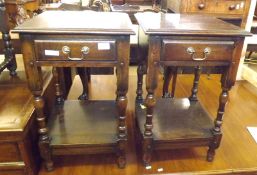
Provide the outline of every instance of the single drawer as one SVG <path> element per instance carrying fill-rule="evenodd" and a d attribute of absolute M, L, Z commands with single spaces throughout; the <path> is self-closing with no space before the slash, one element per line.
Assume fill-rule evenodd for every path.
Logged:
<path fill-rule="evenodd" d="M 237 15 L 242 14 L 244 13 L 245 5 L 245 0 L 225 0 L 227 1 L 222 0 L 218 0 L 216 3 L 215 13 L 226 14 L 233 14 Z"/>
<path fill-rule="evenodd" d="M 200 13 L 210 13 L 212 11 L 213 7 L 213 5 L 211 1 L 209 0 L 188 0 L 187 8 L 187 12 Z"/>
<path fill-rule="evenodd" d="M 162 53 L 161 60 L 164 61 L 227 61 L 231 60 L 234 46 L 234 42 L 232 41 L 220 41 L 192 40 L 174 40 L 164 39 L 162 45 Z"/>
<path fill-rule="evenodd" d="M 67 40 L 35 40 L 35 48 L 37 60 L 68 60 L 72 61 L 89 60 L 115 60 L 116 58 L 116 49 L 115 40 L 77 40 L 73 41 Z"/>

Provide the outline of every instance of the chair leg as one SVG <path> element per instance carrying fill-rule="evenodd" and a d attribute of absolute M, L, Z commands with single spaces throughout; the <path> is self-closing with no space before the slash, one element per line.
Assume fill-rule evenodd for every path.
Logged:
<path fill-rule="evenodd" d="M 250 51 L 248 57 L 249 58 L 250 58 L 253 52 L 254 51 Z"/>
<path fill-rule="evenodd" d="M 82 84 L 83 88 L 83 92 L 82 93 L 78 98 L 80 100 L 88 100 L 88 84 L 89 82 L 88 71 L 87 69 L 89 68 L 77 68 L 78 76 L 79 74 Z"/>
<path fill-rule="evenodd" d="M 174 98 L 175 94 L 176 85 L 177 79 L 178 67 L 174 67 L 173 72 L 172 87 L 170 95 L 171 98 Z"/>
<path fill-rule="evenodd" d="M 172 73 L 172 68 L 170 67 L 165 67 L 164 70 L 164 76 L 163 91 L 163 96 L 161 97 L 165 98 L 169 98 L 171 97 L 171 93 L 170 95 L 168 88 L 169 89 L 170 80 L 171 80 L 173 74 Z"/>
<path fill-rule="evenodd" d="M 193 86 L 191 92 L 192 92 L 190 97 L 189 98 L 190 101 L 198 101 L 197 97 L 198 89 L 199 82 L 201 71 L 201 69 L 198 65 L 196 68 L 195 66 L 195 70 L 194 79 Z"/>
<path fill-rule="evenodd" d="M 176 67 L 166 67 L 164 72 L 164 76 L 163 93 L 163 98 L 174 98 L 176 85 L 177 77 L 177 72 L 178 68 Z M 169 86 L 170 82 L 171 78 L 172 80 L 172 88 L 170 94 L 168 91 Z"/>
<path fill-rule="evenodd" d="M 3 33 L 3 38 L 5 50 L 5 62 L 8 62 L 7 67 L 7 68 L 10 72 L 11 77 L 12 76 L 14 76 L 18 73 L 16 73 L 17 66 L 16 59 L 14 51 L 14 48 L 12 46 L 10 35 L 7 31 L 6 33 Z"/>

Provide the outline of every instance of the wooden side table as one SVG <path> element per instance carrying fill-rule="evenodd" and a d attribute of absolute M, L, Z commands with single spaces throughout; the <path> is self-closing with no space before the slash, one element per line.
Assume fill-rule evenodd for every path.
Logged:
<path fill-rule="evenodd" d="M 129 36 L 134 33 L 131 27 L 132 24 L 127 14 L 117 13 L 89 12 L 81 12 L 49 11 L 41 14 L 17 27 L 14 31 L 20 34 L 22 45 L 22 50 L 29 87 L 34 96 L 34 104 L 36 109 L 37 115 L 39 138 L 39 145 L 41 156 L 44 160 L 47 170 L 53 170 L 53 164 L 52 156 L 59 155 L 90 154 L 115 152 L 118 157 L 117 161 L 120 168 L 126 167 L 125 148 L 127 137 L 125 120 L 126 114 L 127 99 L 126 95 L 128 88 L 129 44 Z M 116 100 L 110 101 L 105 100 L 99 101 L 80 101 L 76 100 L 68 101 L 63 101 L 62 92 L 60 86 L 58 73 L 60 67 L 116 67 L 117 73 L 117 96 Z M 55 80 L 56 94 L 56 104 L 51 115 L 47 116 L 43 113 L 44 103 L 42 96 L 42 87 L 41 66 L 53 66 L 53 75 Z M 48 117 L 48 122 L 45 121 Z"/>
<path fill-rule="evenodd" d="M 222 137 L 221 126 L 229 91 L 234 84 L 237 70 L 245 36 L 250 35 L 250 33 L 246 32 L 235 26 L 212 17 L 197 15 L 164 14 L 146 13 L 139 13 L 135 15 L 141 28 L 140 35 L 141 41 L 139 41 L 142 51 L 145 55 L 143 62 L 147 67 L 146 84 L 147 95 L 145 101 L 140 101 L 142 98 L 142 79 L 143 73 L 139 74 L 137 91 L 136 116 L 137 125 L 141 142 L 142 140 L 143 161 L 146 166 L 150 163 L 152 151 L 162 149 L 186 148 L 197 146 L 209 146 L 207 160 L 212 161 L 214 157 L 215 151 L 219 146 Z M 195 67 L 195 78 L 192 90 L 192 95 L 188 98 L 179 99 L 163 98 L 159 99 L 155 97 L 155 92 L 158 82 L 158 69 L 160 65 L 166 66 Z M 197 99 L 197 89 L 200 72 L 201 67 L 210 67 L 212 66 L 221 66 L 223 70 L 221 81 L 222 91 L 219 100 L 219 106 L 214 124 L 208 113 Z"/>

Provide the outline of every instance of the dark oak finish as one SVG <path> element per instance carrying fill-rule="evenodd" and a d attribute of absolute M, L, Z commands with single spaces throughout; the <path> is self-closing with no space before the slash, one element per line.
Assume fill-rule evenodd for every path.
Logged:
<path fill-rule="evenodd" d="M 31 94 L 27 87 L 26 76 L 24 71 L 17 71 L 17 76 L 9 78 L 8 72 L 3 72 L 0 79 L 1 84 L 0 91 L 1 98 L 0 103 L 1 103 L 0 114 L 0 153 L 1 151 L 0 160 L 0 174 L 9 174 L 36 175 L 40 167 L 40 162 L 38 156 L 38 151 L 36 143 L 38 138 L 36 133 L 35 120 L 35 113 L 33 105 L 33 99 Z M 53 83 L 51 73 L 48 71 L 44 71 L 43 74 L 44 86 L 43 95 L 47 102 L 47 111 L 53 103 L 50 97 L 53 95 Z"/>
<path fill-rule="evenodd" d="M 36 0 L 5 0 L 6 4 L 6 8 L 9 19 L 9 23 L 11 26 L 11 28 L 13 28 L 18 25 L 22 24 L 25 20 L 27 20 L 31 18 L 35 15 L 43 11 L 41 10 L 40 9 L 40 1 Z"/>
<path fill-rule="evenodd" d="M 251 4 L 253 3 L 252 1 L 242 0 L 215 0 L 217 1 L 209 0 L 203 0 L 205 1 L 199 0 L 165 0 L 163 1 L 167 4 L 166 7 L 169 11 L 171 11 L 175 13 L 190 14 L 200 14 L 204 15 L 217 17 L 223 20 L 241 27 L 243 29 L 245 29 Z M 166 82 L 169 82 L 172 76 L 172 75 L 165 75 Z M 175 78 L 177 73 L 173 72 L 173 78 L 174 76 Z M 173 93 L 176 90 L 172 88 Z M 174 83 L 177 80 L 173 80 Z"/>
<path fill-rule="evenodd" d="M 198 14 L 202 14 L 210 16 L 215 16 L 225 20 L 231 21 L 232 22 L 239 21 L 239 25 L 243 28 L 245 27 L 248 15 L 251 2 L 252 1 L 244 0 L 215 0 L 217 1 L 209 0 L 167 0 L 167 8 L 172 11 L 176 13 Z"/>
<path fill-rule="evenodd" d="M 19 32 L 22 42 L 22 48 L 25 68 L 28 78 L 29 87 L 34 96 L 34 104 L 36 109 L 38 125 L 40 154 L 44 161 L 46 169 L 49 171 L 53 169 L 53 162 L 52 155 L 59 154 L 73 154 L 88 153 L 109 152 L 115 148 L 118 157 L 117 162 L 119 167 L 124 168 L 126 163 L 125 152 L 125 148 L 127 137 L 126 126 L 125 122 L 126 114 L 128 82 L 129 44 L 129 35 L 134 33 L 131 27 L 131 22 L 127 14 L 117 13 L 87 12 L 48 11 L 26 22 L 14 29 L 14 32 Z M 83 151 L 80 146 L 76 147 L 77 142 L 71 143 L 68 150 L 64 140 L 55 142 L 55 129 L 50 130 L 58 126 L 47 127 L 46 116 L 43 111 L 44 107 L 44 100 L 41 95 L 42 91 L 42 84 L 41 67 L 46 65 L 57 67 L 116 67 L 117 73 L 117 87 L 116 96 L 117 113 L 116 124 L 117 132 L 112 136 L 118 138 L 115 140 L 106 139 L 108 141 L 98 142 L 101 150 L 96 147 L 95 152 L 91 149 L 99 138 L 99 135 L 93 131 L 90 135 L 92 140 L 84 140 L 84 146 L 87 151 Z M 95 109 L 102 105 L 102 109 L 107 105 L 106 111 L 110 105 L 103 103 L 94 103 L 86 102 L 87 108 L 77 102 L 78 107 L 76 111 L 71 110 L 70 108 L 66 109 L 66 105 L 74 105 L 65 102 L 63 108 L 60 102 L 62 101 L 58 73 L 58 69 L 54 68 L 54 72 L 57 104 L 54 108 L 57 112 L 54 116 L 48 117 L 48 124 L 54 123 L 55 116 L 58 118 L 58 122 L 69 121 L 67 124 L 76 131 L 76 124 L 79 122 L 87 121 L 87 115 L 94 115 L 98 113 L 90 110 Z M 81 110 L 85 111 L 84 112 L 86 119 L 74 123 L 68 119 Z M 91 123 L 87 123 L 84 128 L 80 131 L 80 135 L 87 135 L 87 126 Z M 105 122 L 102 117 L 95 120 L 104 126 Z M 101 112 L 101 107 L 98 110 L 100 117 L 106 112 Z M 73 137 L 72 132 L 67 132 L 67 137 Z M 79 46 L 82 52 L 76 56 Z M 61 132 L 65 132 L 65 128 L 60 127 Z M 66 110 L 74 112 L 68 114 Z M 88 147 L 89 141 L 93 144 Z M 61 53 L 67 54 L 65 58 Z M 52 142 L 50 136 L 54 137 Z M 85 54 L 87 58 L 82 58 Z"/>
<path fill-rule="evenodd" d="M 226 103 L 228 99 L 228 92 L 235 83 L 236 74 L 244 41 L 244 37 L 251 34 L 246 32 L 235 26 L 212 17 L 196 15 L 163 14 L 139 13 L 135 15 L 138 22 L 145 34 L 141 33 L 144 37 L 148 37 L 148 54 L 144 55 L 147 62 L 146 86 L 147 94 L 144 104 L 146 108 L 144 128 L 142 128 L 140 112 L 136 111 L 137 120 L 142 138 L 143 161 L 146 166 L 150 164 L 153 149 L 158 149 L 158 147 L 165 149 L 182 147 L 203 146 L 209 146 L 207 157 L 208 162 L 214 159 L 215 150 L 219 147 L 222 135 L 221 126 Z M 155 97 L 155 90 L 158 85 L 157 80 L 159 65 L 168 66 L 196 66 L 194 83 L 191 96 L 188 98 L 192 101 L 189 104 L 180 100 L 174 99 L 170 105 L 158 104 L 159 101 Z M 199 66 L 223 66 L 224 73 L 222 75 L 221 82 L 222 92 L 220 96 L 218 112 L 214 124 L 211 129 L 211 122 L 206 122 L 198 121 L 194 122 L 189 119 L 193 116 L 201 121 L 201 117 L 208 118 L 208 115 L 202 111 L 202 107 L 198 105 L 197 98 L 197 89 L 200 73 Z M 203 133 L 197 134 L 195 140 L 194 131 L 189 128 L 196 128 L 200 126 Z M 175 126 L 165 124 L 169 120 L 176 121 Z M 182 116 L 188 116 L 188 124 L 184 121 Z M 153 117 L 157 119 L 159 123 L 153 122 Z M 165 134 L 172 135 L 173 130 L 175 136 L 170 137 Z M 165 138 L 159 134 L 164 131 Z M 161 138 L 155 137 L 158 133 Z M 165 82 L 165 89 L 167 89 L 167 83 Z M 175 129 L 177 125 L 181 129 Z M 200 135 L 204 136 L 202 141 Z M 139 107 L 143 103 L 138 103 Z M 155 131 L 152 128 L 157 127 Z M 159 138 L 162 141 L 158 143 Z M 164 99 L 168 101 L 171 99 Z"/>
<path fill-rule="evenodd" d="M 129 72 L 129 81 L 127 117 L 128 137 L 127 152 L 127 164 L 125 169 L 117 169 L 115 161 L 115 156 L 110 156 L 109 154 L 72 156 L 58 156 L 55 160 L 55 170 L 49 174 L 42 166 L 39 175 L 50 175 L 90 174 L 102 174 L 104 169 L 104 174 L 109 175 L 123 175 L 162 174 L 168 174 L 175 175 L 179 174 L 186 175 L 190 174 L 195 175 L 242 175 L 247 174 L 251 175 L 256 174 L 257 148 L 256 143 L 246 128 L 246 126 L 257 126 L 257 121 L 256 114 L 257 110 L 256 106 L 257 96 L 257 92 L 255 87 L 245 81 L 238 81 L 229 93 L 229 101 L 226 107 L 226 111 L 222 128 L 223 132 L 223 137 L 220 147 L 216 152 L 215 161 L 210 163 L 205 161 L 206 153 L 208 147 L 197 147 L 168 150 L 159 150 L 153 151 L 153 160 L 151 164 L 152 169 L 146 169 L 142 164 L 140 153 L 142 151 L 135 151 L 139 146 L 136 147 L 135 134 L 135 96 L 137 75 L 136 74 L 136 67 L 131 66 Z M 220 93 L 220 75 L 211 75 L 208 79 L 208 75 L 201 75 L 199 83 L 198 99 L 214 121 L 218 106 L 218 100 Z M 91 99 L 96 100 L 104 98 L 110 100 L 114 99 L 116 87 L 116 75 L 92 75 L 91 81 L 95 83 L 89 83 L 90 92 L 89 94 Z M 179 75 L 177 81 L 177 87 L 175 95 L 178 99 L 190 96 L 191 92 L 192 84 L 194 77 L 193 75 Z M 75 101 L 82 90 L 82 86 L 78 75 L 75 79 L 68 98 Z M 156 91 L 156 97 L 161 98 L 162 94 L 162 88 L 163 78 L 161 74 L 158 79 L 158 87 Z M 156 171 L 162 167 L 162 172 Z M 108 93 L 101 93 L 104 89 Z"/>
<path fill-rule="evenodd" d="M 176 38 L 172 39 L 168 40 L 163 40 L 163 43 L 161 61 L 190 61 L 193 59 L 204 59 L 205 57 L 205 61 L 215 61 L 224 60 L 229 61 L 231 58 L 234 42 L 228 41 L 218 41 L 192 40 L 176 40 Z M 193 49 L 191 50 L 187 49 L 189 48 Z M 174 55 L 174 52 L 176 52 L 176 55 Z M 188 56 L 190 53 L 191 57 Z M 208 53 L 206 52 L 209 51 Z"/>
<path fill-rule="evenodd" d="M 198 100 L 197 97 L 198 88 L 201 71 L 201 67 L 200 66 L 196 66 L 195 69 L 193 86 L 191 92 L 191 96 L 189 98 L 190 101 L 196 101 Z"/>
<path fill-rule="evenodd" d="M 9 32 L 10 30 L 10 28 L 8 20 L 8 16 L 6 11 L 5 2 L 2 0 L 0 2 L 0 32 L 2 33 L 2 37 L 4 49 L 5 60 L 0 65 L 0 72 L 1 72 L 6 68 L 10 71 L 10 75 L 14 76 L 15 74 L 16 76 L 16 69 L 17 67 L 16 60 L 13 47 L 12 44 Z"/>
<path fill-rule="evenodd" d="M 63 39 L 57 40 L 35 40 L 35 46 L 37 58 L 37 60 L 68 60 L 74 58 L 78 58 L 86 60 L 107 60 L 111 61 L 115 60 L 116 56 L 115 47 L 116 45 L 115 40 L 97 40 L 93 38 L 89 38 L 91 39 L 87 39 L 80 41 L 73 40 L 67 39 L 68 40 Z M 59 56 L 51 55 L 46 55 L 45 50 L 55 50 L 60 51 Z M 107 44 L 105 43 L 110 44 L 110 49 L 106 49 L 100 50 L 98 48 L 98 43 Z M 81 50 L 85 45 L 85 49 L 88 49 L 88 53 L 84 51 L 84 54 Z M 67 50 L 68 49 L 70 50 L 66 52 L 63 51 L 65 45 Z"/>
<path fill-rule="evenodd" d="M 154 113 L 153 112 L 154 117 L 152 121 L 154 126 L 153 129 L 154 149 L 167 149 L 188 147 L 188 145 L 193 146 L 208 146 L 211 141 L 213 136 L 211 131 L 212 127 L 212 121 L 207 112 L 204 110 L 199 102 L 190 102 L 187 98 L 177 99 L 173 99 L 165 98 L 163 99 L 158 99 L 156 102 Z M 144 130 L 145 118 L 146 113 L 146 109 L 142 108 L 142 104 L 136 104 L 136 113 L 139 126 L 140 130 Z M 168 113 L 170 116 L 166 117 Z M 170 142 L 173 145 L 169 145 Z"/>
<path fill-rule="evenodd" d="M 64 155 L 79 154 L 88 153 L 92 154 L 101 153 L 115 152 L 116 138 L 116 120 L 117 112 L 115 106 L 115 101 L 82 101 L 72 100 L 70 101 L 66 101 L 64 105 L 58 107 L 52 112 L 51 119 L 48 123 L 49 133 L 50 137 L 52 138 L 51 142 L 52 152 L 53 155 Z M 102 148 L 104 144 L 106 148 Z M 75 112 L 77 114 L 74 117 Z M 76 129 L 73 128 L 76 126 Z"/>

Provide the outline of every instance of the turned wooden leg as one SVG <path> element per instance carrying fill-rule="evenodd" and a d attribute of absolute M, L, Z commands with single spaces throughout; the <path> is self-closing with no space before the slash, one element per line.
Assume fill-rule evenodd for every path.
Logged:
<path fill-rule="evenodd" d="M 123 94 L 125 93 L 118 92 L 117 105 L 119 113 L 118 131 L 118 151 L 117 149 L 118 161 L 117 159 L 118 167 L 121 168 L 125 168 L 126 164 L 126 159 L 125 155 L 127 136 L 126 125 L 125 121 L 126 119 L 126 115 L 127 99 L 126 95 Z"/>
<path fill-rule="evenodd" d="M 61 105 L 64 103 L 63 93 L 60 80 L 60 68 L 53 67 L 52 71 L 55 84 L 56 101 L 56 104 Z"/>
<path fill-rule="evenodd" d="M 158 74 L 160 53 L 160 43 L 158 39 L 156 38 L 151 38 L 149 41 L 149 46 L 148 63 L 148 70 L 146 78 L 146 85 L 147 95 L 145 100 L 146 110 L 146 121 L 144 127 L 144 133 L 143 138 L 144 136 L 143 145 L 143 162 L 145 166 L 151 165 L 150 164 L 152 155 L 153 145 L 153 130 L 152 132 L 153 126 L 152 120 L 153 118 L 154 109 L 156 102 L 156 101 L 154 93 L 158 83 Z"/>
<path fill-rule="evenodd" d="M 216 150 L 219 146 L 221 141 L 222 135 L 221 128 L 223 117 L 225 110 L 225 106 L 228 100 L 228 92 L 230 88 L 231 87 L 226 87 L 225 83 L 223 84 L 222 82 L 222 91 L 219 98 L 219 106 L 216 119 L 215 119 L 214 123 L 214 127 L 212 131 L 214 136 L 213 140 L 209 147 L 209 149 L 207 153 L 207 161 L 213 161 L 215 154 L 215 148 Z"/>
<path fill-rule="evenodd" d="M 197 97 L 198 89 L 199 81 L 201 72 L 201 68 L 198 66 L 196 67 L 195 68 L 194 79 L 193 86 L 191 92 L 192 92 L 190 97 L 189 98 L 190 101 L 198 101 Z"/>
<path fill-rule="evenodd" d="M 5 6 L 5 2 L 4 1 L 0 1 L 0 18 L 1 18 L 0 22 L 3 42 L 4 46 L 4 50 L 5 58 L 4 62 L 0 64 L 0 72 L 1 72 L 6 68 L 10 71 L 10 75 L 12 76 L 16 75 L 16 71 L 17 67 L 15 55 L 13 45 L 12 47 L 11 38 L 9 32 L 10 31 L 9 20 L 7 10 Z"/>
<path fill-rule="evenodd" d="M 143 88 L 142 90 L 143 82 L 143 76 L 145 71 L 144 68 L 143 62 L 139 63 L 137 70 L 137 87 L 136 94 L 137 94 L 136 98 L 136 102 L 138 103 L 142 103 L 143 101 Z"/>
<path fill-rule="evenodd" d="M 50 139 L 48 135 L 48 130 L 46 124 L 46 118 L 43 112 L 44 105 L 44 101 L 41 95 L 36 95 L 40 93 L 35 93 L 34 96 L 34 104 L 37 116 L 38 127 L 39 139 L 39 146 L 40 154 L 44 161 L 46 169 L 49 171 L 53 170 L 53 164 L 51 152 L 50 147 Z"/>
<path fill-rule="evenodd" d="M 117 94 L 116 101 L 118 113 L 118 121 L 117 132 L 118 130 L 117 139 L 118 137 L 117 144 L 117 163 L 119 168 L 125 168 L 126 164 L 126 153 L 127 139 L 126 118 L 126 110 L 128 101 L 126 96 L 128 89 L 128 82 L 129 60 L 130 47 L 129 42 L 129 35 L 128 37 L 124 37 L 124 40 L 119 41 L 118 46 L 118 62 L 116 66 L 117 85 L 117 89 L 116 94 Z"/>
<path fill-rule="evenodd" d="M 4 47 L 5 59 L 4 61 L 6 64 L 7 69 L 10 71 L 10 75 L 13 76 L 14 76 L 18 73 L 16 73 L 17 65 L 15 56 L 14 49 L 12 46 L 11 40 L 9 32 L 5 32 L 5 34 L 4 32 L 2 36 L 4 43 Z M 2 69 L 1 67 L 0 69 Z M 4 67 L 3 68 L 4 70 Z"/>
<path fill-rule="evenodd" d="M 152 122 L 153 114 L 153 110 L 155 103 L 155 99 L 153 94 L 149 92 L 146 98 L 146 103 L 147 111 L 146 118 L 146 122 L 144 126 L 145 128 L 144 134 L 143 149 L 143 162 L 145 166 L 148 166 L 150 164 L 151 160 L 152 150 L 153 144 L 153 134 L 152 130 L 153 126 Z"/>
<path fill-rule="evenodd" d="M 88 68 L 77 68 L 77 71 L 80 77 L 82 84 L 83 88 L 83 92 L 82 93 L 78 98 L 80 100 L 88 100 L 88 85 L 89 81 L 88 76 Z"/>
<path fill-rule="evenodd" d="M 43 158 L 44 163 L 47 170 L 50 171 L 53 169 L 53 164 L 51 151 L 50 146 L 50 139 L 48 133 L 48 129 L 46 125 L 46 117 L 43 111 L 44 111 L 44 100 L 42 97 L 43 85 L 43 81 L 41 67 L 36 66 L 34 63 L 36 59 L 35 57 L 34 48 L 34 43 L 32 40 L 28 39 L 24 39 L 22 43 L 22 51 L 24 63 L 24 65 L 27 75 L 27 80 L 29 88 L 31 91 L 34 97 L 34 105 L 36 113 L 36 118 L 38 126 L 39 139 L 38 143 L 41 157 Z"/>

